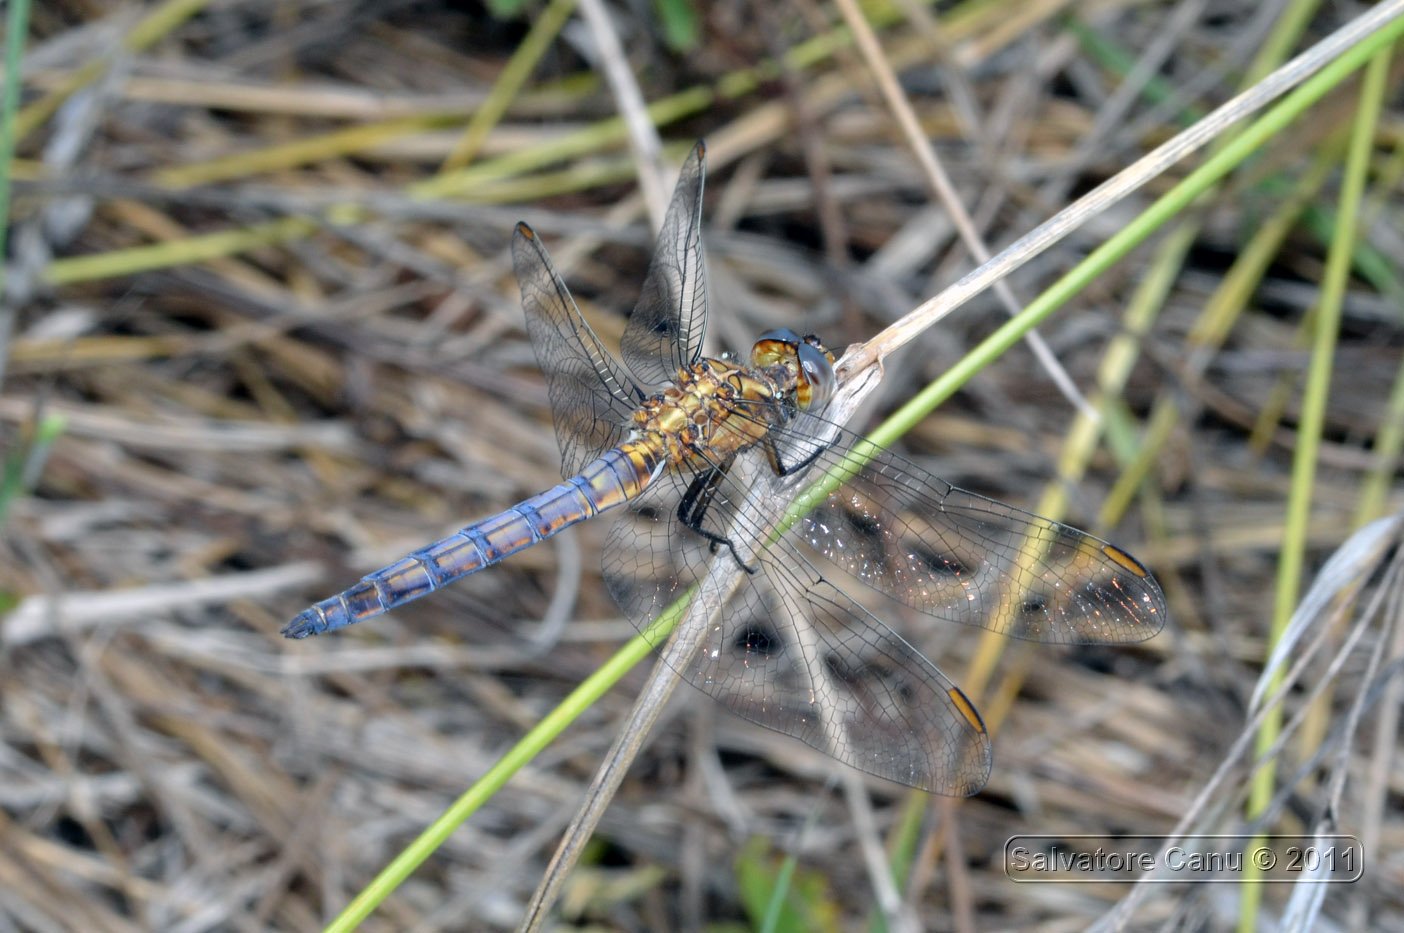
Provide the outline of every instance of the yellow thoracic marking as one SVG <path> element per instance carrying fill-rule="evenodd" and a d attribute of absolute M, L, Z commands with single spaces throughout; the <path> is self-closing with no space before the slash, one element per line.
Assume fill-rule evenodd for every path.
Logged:
<path fill-rule="evenodd" d="M 748 404 L 746 412 L 738 414 L 735 409 L 736 403 L 765 403 L 794 388 L 780 385 L 760 372 L 727 360 L 705 359 L 679 371 L 673 386 L 643 402 L 633 415 L 638 440 L 654 449 L 663 451 L 669 465 L 678 466 L 694 461 L 703 453 L 708 464 L 723 463 L 732 455 L 761 441 L 771 428 L 761 417 L 765 406 Z"/>
<path fill-rule="evenodd" d="M 948 692 L 948 696 L 953 704 L 974 730 L 981 734 L 985 734 L 986 729 L 978 713 L 967 697 L 957 688 L 952 687 Z"/>
<path fill-rule="evenodd" d="M 1138 577 L 1147 577 L 1147 570 L 1142 566 L 1129 554 L 1113 545 L 1107 544 L 1102 547 L 1103 553 L 1115 563 L 1128 572 Z"/>

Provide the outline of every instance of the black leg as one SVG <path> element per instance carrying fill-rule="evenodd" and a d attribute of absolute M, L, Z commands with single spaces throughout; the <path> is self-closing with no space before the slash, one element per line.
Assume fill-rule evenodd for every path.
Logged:
<path fill-rule="evenodd" d="M 742 559 L 730 540 L 703 528 L 703 522 L 717 490 L 731 465 L 731 461 L 698 474 L 688 488 L 680 502 L 677 515 L 680 522 L 710 542 L 710 551 L 715 554 L 719 546 L 726 546 L 739 568 L 750 574 L 756 574 L 760 568 L 748 566 Z"/>
<path fill-rule="evenodd" d="M 761 441 L 771 467 L 779 477 L 785 477 L 799 472 L 807 468 L 816 461 L 826 448 L 821 446 L 817 447 L 809 456 L 799 463 L 787 466 L 781 462 L 778 447 L 773 436 L 768 435 Z"/>

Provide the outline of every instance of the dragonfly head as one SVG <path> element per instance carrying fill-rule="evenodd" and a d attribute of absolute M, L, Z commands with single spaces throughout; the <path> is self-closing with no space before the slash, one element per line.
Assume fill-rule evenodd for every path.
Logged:
<path fill-rule="evenodd" d="M 777 367 L 782 368 L 788 376 L 787 385 L 793 385 L 796 403 L 801 410 L 822 409 L 832 396 L 837 385 L 833 367 L 834 357 L 814 335 L 801 336 L 791 329 L 782 328 L 763 333 L 752 348 L 752 365 L 759 369 L 772 370 Z"/>

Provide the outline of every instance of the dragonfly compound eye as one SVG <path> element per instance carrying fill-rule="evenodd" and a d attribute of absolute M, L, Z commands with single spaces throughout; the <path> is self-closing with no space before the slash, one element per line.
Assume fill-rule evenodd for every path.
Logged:
<path fill-rule="evenodd" d="M 822 408 L 832 397 L 836 388 L 836 378 L 830 356 L 821 348 L 807 341 L 799 344 L 796 349 L 800 367 L 801 392 L 799 400 L 803 408 L 816 410 Z"/>
<path fill-rule="evenodd" d="M 788 328 L 780 328 L 765 332 L 759 337 L 752 350 L 752 365 L 758 368 L 765 368 L 777 365 L 792 364 L 796 357 L 797 347 L 804 341 L 796 332 Z"/>
<path fill-rule="evenodd" d="M 797 345 L 804 340 L 797 332 L 790 328 L 777 328 L 765 332 L 758 337 L 758 341 L 777 341 L 786 344 L 793 345 Z"/>

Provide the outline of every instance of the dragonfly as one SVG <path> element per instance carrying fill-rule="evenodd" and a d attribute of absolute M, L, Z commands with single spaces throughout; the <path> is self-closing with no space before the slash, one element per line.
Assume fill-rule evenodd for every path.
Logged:
<path fill-rule="evenodd" d="M 817 337 L 782 328 L 761 335 L 747 360 L 701 354 L 707 320 L 706 274 L 701 233 L 706 148 L 699 142 L 682 168 L 637 303 L 622 334 L 619 358 L 608 352 L 582 315 L 532 227 L 519 222 L 511 246 L 529 337 L 544 375 L 562 458 L 562 484 L 428 545 L 301 612 L 282 631 L 298 639 L 349 626 L 420 598 L 605 511 L 623 511 L 602 548 L 603 580 L 626 617 L 657 646 L 667 637 L 654 622 L 680 599 L 711 600 L 699 647 L 675 673 L 746 719 L 799 739 L 847 765 L 895 782 L 946 795 L 973 795 L 989 780 L 992 758 L 989 734 L 973 702 L 883 616 L 910 611 L 1031 641 L 1063 645 L 1134 644 L 1157 634 L 1168 615 L 1163 593 L 1148 570 L 1127 551 L 1078 530 L 948 484 L 919 466 L 823 418 L 836 387 L 834 356 Z M 729 563 L 739 581 L 729 589 L 698 586 L 717 560 Z"/>

